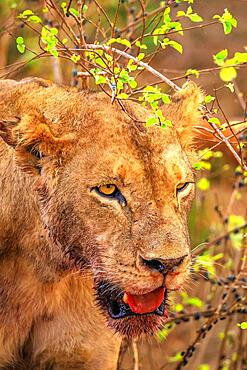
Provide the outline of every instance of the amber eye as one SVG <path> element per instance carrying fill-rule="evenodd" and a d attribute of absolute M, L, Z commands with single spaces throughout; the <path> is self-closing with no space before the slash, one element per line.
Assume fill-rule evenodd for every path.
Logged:
<path fill-rule="evenodd" d="M 96 191 L 101 195 L 108 196 L 115 196 L 117 194 L 118 190 L 118 188 L 113 184 L 105 184 L 107 185 L 102 185 L 98 187 L 96 187 Z"/>
<path fill-rule="evenodd" d="M 181 183 L 176 186 L 176 190 L 178 192 L 176 193 L 181 192 L 187 188 L 190 183 L 188 182 L 183 182 L 185 183 Z"/>
<path fill-rule="evenodd" d="M 126 206 L 127 204 L 125 197 L 123 196 L 121 192 L 116 185 L 112 184 L 106 184 L 104 185 L 97 186 L 91 189 L 96 192 L 96 193 L 102 197 L 107 198 L 114 200 L 117 200 L 121 206 Z"/>

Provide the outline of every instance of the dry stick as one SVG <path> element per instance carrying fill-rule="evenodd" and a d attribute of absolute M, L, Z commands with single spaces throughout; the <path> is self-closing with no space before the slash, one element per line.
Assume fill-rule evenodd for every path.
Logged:
<path fill-rule="evenodd" d="M 54 57 L 50 59 L 51 65 L 52 70 L 53 74 L 54 81 L 58 84 L 62 84 L 63 82 L 63 77 L 61 69 L 60 60 L 61 59 L 57 58 Z M 46 14 L 48 16 L 44 15 L 44 19 L 47 21 L 51 21 L 52 22 L 53 20 L 51 12 Z M 41 46 L 40 41 L 41 41 L 39 36 L 39 44 L 40 48 L 44 51 L 44 50 Z"/>
<path fill-rule="evenodd" d="M 201 74 L 202 73 L 206 73 L 211 72 L 213 71 L 222 69 L 223 68 L 219 66 L 217 67 L 212 67 L 199 70 L 197 71 Z M 235 64 L 229 65 L 229 67 L 233 67 L 238 68 L 247 67 L 247 63 L 245 62 L 246 63 L 239 64 Z M 180 79 L 188 77 L 190 75 L 183 74 L 185 75 L 183 75 L 176 77 L 172 78 L 171 81 L 175 81 Z"/>
<path fill-rule="evenodd" d="M 212 68 L 208 68 L 199 70 L 198 71 L 200 74 L 213 72 L 214 71 L 222 69 L 222 67 L 210 67 Z M 181 70 L 169 69 L 162 69 L 163 72 L 168 73 L 176 74 L 177 73 L 181 73 L 185 72 Z M 169 80 L 174 81 L 176 81 L 181 79 L 186 78 L 190 76 L 190 74 L 184 74 L 177 77 L 172 78 Z M 233 67 L 238 68 L 247 67 L 247 63 L 242 63 L 241 65 L 237 64 L 229 65 L 229 67 Z M 156 81 L 149 84 L 150 86 L 158 85 L 164 82 L 165 81 L 159 80 Z M 146 86 L 141 86 L 141 87 L 137 89 L 136 88 L 134 93 L 138 92 L 138 91 L 143 89 Z"/>
<path fill-rule="evenodd" d="M 111 34 L 111 38 L 114 38 L 115 36 L 115 28 L 116 26 L 119 13 L 120 3 L 121 5 L 121 0 L 118 0 L 117 8 L 116 9 L 115 16 L 112 27 Z"/>
<path fill-rule="evenodd" d="M 150 54 L 145 57 L 145 58 L 149 58 L 147 62 L 146 62 L 149 66 L 159 52 L 161 51 L 161 45 L 159 45 L 155 51 L 155 52 Z M 162 18 L 162 16 L 160 16 L 160 17 L 156 23 L 156 24 L 153 29 L 154 30 L 158 25 Z M 143 70 L 141 70 L 137 73 L 136 78 L 136 79 L 142 74 Z M 159 16 L 159 14 L 157 14 L 155 18 Z M 149 23 L 152 24 L 152 23 L 153 22 Z"/>
<path fill-rule="evenodd" d="M 241 146 L 239 142 L 239 140 L 237 136 L 233 130 L 230 124 L 228 119 L 227 118 L 225 113 L 221 106 L 221 105 L 218 99 L 217 92 L 215 89 L 214 93 L 215 91 L 215 98 L 218 106 L 226 122 L 227 126 L 230 130 L 231 132 L 234 136 L 238 144 L 240 153 L 240 157 L 243 165 L 243 159 L 242 155 Z"/>
<path fill-rule="evenodd" d="M 125 27 L 121 29 L 121 33 L 127 32 L 126 31 L 130 28 L 136 26 L 140 23 L 142 22 L 142 16 L 140 16 L 140 18 L 135 20 L 134 22 Z M 152 17 L 153 16 L 161 12 L 166 9 L 167 6 L 162 6 L 164 7 L 161 7 L 153 11 L 148 14 L 147 14 L 146 18 Z"/>
<path fill-rule="evenodd" d="M 156 34 L 151 32 L 151 33 L 144 34 L 143 37 L 162 36 L 167 36 L 173 34 L 179 33 L 180 32 L 189 31 L 195 29 L 202 29 L 209 26 L 216 24 L 220 24 L 220 22 L 218 21 L 212 21 L 214 22 L 209 22 L 201 25 L 197 25 L 189 27 L 186 27 L 180 30 L 169 31 L 163 34 Z M 139 40 L 141 37 L 139 37 L 135 40 Z"/>
<path fill-rule="evenodd" d="M 134 361 L 134 365 L 133 370 L 139 370 L 139 355 L 138 350 L 137 343 L 136 339 L 133 339 L 132 342 L 133 357 Z"/>
<path fill-rule="evenodd" d="M 207 334 L 214 324 L 216 318 L 219 318 L 221 310 L 222 310 L 223 306 L 229 297 L 231 289 L 229 289 L 225 296 L 221 301 L 213 316 L 204 324 L 198 334 L 195 339 L 192 343 L 187 349 L 184 356 L 183 357 L 183 362 L 179 363 L 178 366 L 176 366 L 175 370 L 179 370 L 187 364 L 189 359 L 193 353 L 194 352 L 190 350 L 196 347 L 200 342 Z M 236 276 L 235 282 L 237 282 L 239 279 L 241 275 L 244 270 L 246 261 L 245 262 L 246 256 L 246 254 L 247 250 L 244 250 L 242 255 L 243 257 L 241 265 L 239 270 Z M 233 282 L 229 284 L 229 288 L 233 288 L 234 282 Z M 234 302 L 232 307 L 236 306 L 239 304 Z"/>
<path fill-rule="evenodd" d="M 235 361 L 234 368 L 233 370 L 237 370 L 238 369 L 238 365 L 239 363 L 241 367 L 241 357 L 243 349 L 244 349 L 243 344 L 243 338 L 244 330 L 242 330 L 240 329 L 239 333 L 237 349 L 237 360 Z"/>
<path fill-rule="evenodd" d="M 112 29 L 112 24 L 110 19 L 104 9 L 98 2 L 97 0 L 94 0 L 94 2 L 96 5 L 98 7 L 105 17 L 110 26 L 110 29 Z"/>
<path fill-rule="evenodd" d="M 129 343 L 126 338 L 124 339 L 123 339 L 120 349 L 119 355 L 118 357 L 117 370 L 121 370 L 121 366 L 125 355 L 127 350 L 129 347 Z"/>
<path fill-rule="evenodd" d="M 72 0 L 69 0 L 69 2 L 67 8 L 67 12 L 71 11 L 70 10 L 71 4 L 72 4 Z"/>
<path fill-rule="evenodd" d="M 159 72 L 147 64 L 147 63 L 140 61 L 135 57 L 131 55 L 130 55 L 123 51 L 109 46 L 101 45 L 87 44 L 87 49 L 85 50 L 103 50 L 107 52 L 111 51 L 112 52 L 122 56 L 123 57 L 128 59 L 132 59 L 135 63 L 144 68 L 154 75 L 161 79 L 164 82 L 174 89 L 176 91 L 181 91 L 181 88 Z M 69 50 L 76 51 L 81 51 L 85 49 L 71 49 Z"/>
<path fill-rule="evenodd" d="M 85 47 L 86 43 L 85 38 L 85 34 L 83 24 L 83 18 L 82 13 L 85 3 L 85 1 L 82 5 L 82 0 L 78 0 L 78 13 L 79 11 L 78 20 L 75 16 L 76 21 L 78 25 L 80 37 L 80 45 L 83 47 Z M 86 77 L 82 80 L 82 87 L 86 89 L 89 89 L 89 79 L 90 78 Z M 85 53 L 86 52 L 83 52 L 83 56 L 86 61 L 85 64 L 86 64 L 85 66 L 87 70 L 89 69 L 87 59 Z"/>
<path fill-rule="evenodd" d="M 237 79 L 233 80 L 234 88 L 235 92 L 241 107 L 245 112 L 246 109 L 246 103 L 243 98 L 243 95 L 240 90 L 237 82 L 236 80 Z"/>
<path fill-rule="evenodd" d="M 243 226 L 236 227 L 232 229 L 226 233 L 208 242 L 207 243 L 206 245 L 202 245 L 202 248 L 197 247 L 199 248 L 195 249 L 197 250 L 195 254 L 196 256 L 199 252 L 200 249 L 200 254 L 209 247 L 220 242 L 226 238 L 231 234 L 241 230 L 247 228 L 247 222 L 242 225 Z"/>
<path fill-rule="evenodd" d="M 60 10 L 56 4 L 53 0 L 45 0 L 45 2 L 48 7 L 48 8 L 53 9 L 61 20 L 62 24 L 64 24 L 73 37 L 74 38 L 73 43 L 78 44 L 78 40 L 76 35 L 73 30 L 68 23 L 65 17 L 61 14 Z M 71 37 L 70 38 L 71 40 Z"/>
<path fill-rule="evenodd" d="M 218 141 L 218 142 L 207 150 L 203 155 L 207 153 L 209 151 L 213 150 L 222 144 L 221 143 L 221 142 Z M 236 135 L 238 135 L 244 131 L 245 131 L 247 127 L 246 127 L 236 132 Z M 210 142 L 215 142 L 215 141 L 203 138 L 205 139 L 202 140 Z M 231 135 L 227 137 L 228 140 L 233 138 L 233 135 Z M 210 129 L 209 132 L 213 134 L 215 136 L 213 132 Z M 207 132 L 206 128 L 201 128 L 204 130 L 205 129 Z M 243 123 L 245 122 L 240 122 Z M 199 157 L 200 158 L 203 156 Z M 238 124 L 240 124 L 239 122 Z M 236 144 L 235 142 L 234 144 Z"/>
<path fill-rule="evenodd" d="M 141 9 L 141 13 L 142 25 L 142 29 L 141 38 L 140 41 L 141 39 L 141 43 L 144 35 L 144 32 L 146 28 L 145 15 L 145 2 L 143 0 L 139 0 L 140 5 Z"/>
<path fill-rule="evenodd" d="M 223 357 L 225 353 L 225 348 L 227 343 L 228 337 L 228 333 L 232 322 L 232 318 L 233 317 L 229 316 L 227 323 L 224 330 L 224 336 L 222 341 L 221 342 L 220 349 L 218 357 L 218 364 L 216 368 L 217 370 L 221 369 L 222 363 L 222 357 Z"/>
<path fill-rule="evenodd" d="M 0 75 L 0 79 L 1 79 L 5 78 L 14 73 L 18 71 L 22 68 L 29 64 L 31 62 L 44 56 L 44 54 L 43 52 L 38 55 L 36 55 L 28 60 L 23 62 L 19 62 L 11 65 L 11 67 L 14 67 L 9 71 L 8 71 L 2 75 Z"/>

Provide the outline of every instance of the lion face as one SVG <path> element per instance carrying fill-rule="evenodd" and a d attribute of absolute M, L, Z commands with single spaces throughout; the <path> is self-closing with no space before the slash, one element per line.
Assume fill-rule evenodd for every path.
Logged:
<path fill-rule="evenodd" d="M 132 104 L 126 104 L 127 114 L 101 94 L 85 95 L 72 90 L 68 92 L 55 86 L 45 88 L 35 85 L 31 109 L 37 112 L 34 120 L 32 115 L 23 115 L 12 133 L 8 132 L 5 123 L 5 141 L 15 142 L 17 163 L 27 172 L 31 173 L 34 179 L 34 187 L 37 192 L 41 218 L 44 226 L 48 230 L 50 240 L 63 251 L 66 260 L 81 269 L 82 273 L 89 269 L 93 274 L 96 297 L 96 301 L 110 326 L 122 335 L 133 336 L 155 332 L 167 318 L 167 298 L 169 291 L 181 288 L 189 275 L 190 257 L 190 246 L 187 224 L 187 217 L 194 194 L 194 178 L 190 162 L 192 152 L 190 148 L 191 125 L 197 117 L 198 93 L 195 88 L 174 100 L 167 113 L 176 127 L 163 129 L 156 127 L 146 128 L 144 123 L 149 113 L 145 108 Z M 24 95 L 29 93 L 24 84 L 19 98 L 23 107 Z M 17 135 L 20 142 L 14 141 Z"/>

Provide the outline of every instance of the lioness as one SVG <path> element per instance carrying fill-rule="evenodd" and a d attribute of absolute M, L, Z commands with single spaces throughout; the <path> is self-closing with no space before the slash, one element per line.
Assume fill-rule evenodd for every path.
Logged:
<path fill-rule="evenodd" d="M 200 90 L 192 84 L 174 96 L 164 113 L 173 122 L 173 128 L 146 127 L 145 122 L 150 112 L 138 104 L 125 102 L 123 110 L 117 103 L 112 104 L 106 94 L 80 92 L 73 88 L 60 87 L 42 79 L 26 79 L 19 82 L 8 80 L 0 82 L 0 164 L 0 256 L 0 369 L 64 369 L 115 370 L 122 336 L 135 337 L 156 332 L 167 318 L 167 295 L 169 291 L 179 289 L 189 276 L 190 256 L 187 216 L 194 193 L 194 179 L 191 162 L 193 156 L 192 143 L 192 127 L 199 118 L 198 108 L 201 98 Z"/>

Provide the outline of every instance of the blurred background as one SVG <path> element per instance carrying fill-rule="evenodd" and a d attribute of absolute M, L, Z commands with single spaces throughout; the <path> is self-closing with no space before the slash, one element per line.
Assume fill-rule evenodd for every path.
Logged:
<path fill-rule="evenodd" d="M 246 330 L 242 330 L 237 324 L 246 321 L 246 271 L 242 275 L 242 285 L 234 283 L 246 245 L 246 232 L 247 208 L 247 188 L 246 173 L 240 169 L 232 155 L 222 143 L 213 150 L 204 149 L 213 147 L 217 142 L 214 137 L 205 131 L 198 131 L 196 140 L 202 169 L 196 171 L 197 181 L 197 193 L 190 217 L 191 243 L 193 248 L 204 242 L 195 252 L 195 265 L 192 272 L 193 279 L 181 294 L 175 294 L 170 303 L 171 323 L 158 333 L 157 337 L 151 338 L 132 343 L 124 342 L 119 363 L 119 370 L 138 369 L 144 370 L 179 369 L 184 355 L 191 345 L 192 354 L 184 365 L 191 370 L 229 369 L 240 370 L 247 370 L 247 353 Z M 246 118 L 247 84 L 247 71 L 246 64 L 237 69 L 237 76 L 232 82 L 234 89 L 233 93 L 219 77 L 219 70 L 209 70 L 215 66 L 213 56 L 223 49 L 228 49 L 228 57 L 232 57 L 235 52 L 247 52 L 247 0 L 194 0 L 175 5 L 173 1 L 165 3 L 171 6 L 171 17 L 175 17 L 178 10 L 186 10 L 189 4 L 203 19 L 203 24 L 211 22 L 214 14 L 223 14 L 226 7 L 237 20 L 238 24 L 229 35 L 225 35 L 221 23 L 200 27 L 185 31 L 183 37 L 175 34 L 172 39 L 181 43 L 184 50 L 182 55 L 172 48 L 163 49 L 152 58 L 151 65 L 181 86 L 186 80 L 184 75 L 188 69 L 202 70 L 197 78 L 195 75 L 189 76 L 208 94 L 215 96 L 215 90 L 225 116 L 231 122 L 244 122 Z M 53 56 L 29 61 L 38 49 L 36 33 L 16 20 L 17 15 L 27 9 L 41 15 L 46 2 L 38 0 L 0 0 L 0 78 L 10 78 L 19 79 L 29 76 L 36 76 L 70 85 L 84 85 L 76 77 L 79 67 L 70 60 L 57 60 Z M 119 33 L 127 28 L 125 37 L 134 40 L 140 31 L 137 27 L 134 32 L 128 32 L 128 25 L 136 21 L 140 5 L 140 1 L 121 1 L 116 27 Z M 222 310 L 229 313 L 215 319 L 205 336 L 196 342 L 198 332 L 225 298 L 225 294 L 229 295 Z M 118 1 L 114 0 L 102 0 L 98 2 L 113 21 Z M 152 84 L 156 79 L 149 73 L 143 71 L 138 78 L 138 86 Z M 88 42 L 94 42 L 95 28 L 93 24 L 85 22 L 85 32 Z M 23 54 L 17 50 L 15 38 L 22 35 L 28 48 Z M 87 17 L 97 22 L 98 15 L 91 1 L 87 1 L 88 6 Z M 241 302 L 245 310 L 238 309 L 237 314 L 230 314 L 230 307 L 234 307 L 235 302 Z M 160 1 L 153 0 L 148 3 L 148 11 L 151 12 L 160 6 Z M 47 22 L 60 23 L 43 10 L 43 16 Z M 145 41 L 150 53 L 154 48 L 151 38 Z M 198 26 L 185 19 L 183 27 Z M 242 143 L 246 146 L 246 134 L 242 131 Z M 102 19 L 102 27 L 107 28 L 107 21 Z M 161 89 L 169 91 L 167 86 L 160 84 Z M 90 88 L 97 89 L 94 84 L 90 81 Z"/>

